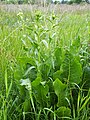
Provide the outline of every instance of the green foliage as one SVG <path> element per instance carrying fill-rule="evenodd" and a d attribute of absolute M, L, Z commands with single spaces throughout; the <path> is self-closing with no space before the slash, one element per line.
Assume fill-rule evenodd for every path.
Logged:
<path fill-rule="evenodd" d="M 59 120 L 70 119 L 74 120 L 77 119 L 84 120 L 88 120 L 90 115 L 90 89 L 89 91 L 90 86 L 89 82 L 90 74 L 90 67 L 88 42 L 90 38 L 89 33 L 89 25 L 88 23 L 90 19 L 89 13 L 84 13 L 82 14 L 78 13 L 74 13 L 74 15 L 71 13 L 63 15 L 63 14 L 57 12 L 55 13 L 45 13 L 41 11 L 36 11 L 36 10 L 29 13 L 25 13 L 19 12 L 18 14 L 1 11 L 0 13 L 2 17 L 0 17 L 0 48 L 0 108 L 0 120 L 15 120 L 13 119 L 20 120 L 29 120 L 27 119 L 36 120 Z"/>
<path fill-rule="evenodd" d="M 79 4 L 80 2 L 81 4 L 82 0 L 75 0 L 74 2 Z"/>
<path fill-rule="evenodd" d="M 63 107 L 59 107 L 55 112 L 57 115 L 59 117 L 63 119 L 69 119 L 69 118 L 71 115 L 71 110 L 68 108 L 61 106 Z"/>

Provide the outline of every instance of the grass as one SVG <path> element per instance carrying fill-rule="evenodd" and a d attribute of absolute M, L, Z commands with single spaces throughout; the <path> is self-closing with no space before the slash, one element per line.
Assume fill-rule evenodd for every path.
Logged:
<path fill-rule="evenodd" d="M 36 8 L 29 11 L 19 11 L 21 12 L 13 11 L 7 11 L 4 9 L 0 9 L 0 70 L 0 114 L 0 120 L 22 120 L 20 119 L 27 120 L 49 120 L 47 119 L 54 120 L 64 120 L 68 119 L 79 120 L 90 120 L 90 87 L 89 83 L 90 79 L 90 57 L 89 53 L 90 53 L 89 47 L 90 41 L 90 11 L 85 10 L 85 11 L 78 10 L 70 12 L 68 11 L 59 12 L 59 11 L 55 9 L 52 11 L 48 9 L 46 13 L 43 9 L 37 10 Z"/>

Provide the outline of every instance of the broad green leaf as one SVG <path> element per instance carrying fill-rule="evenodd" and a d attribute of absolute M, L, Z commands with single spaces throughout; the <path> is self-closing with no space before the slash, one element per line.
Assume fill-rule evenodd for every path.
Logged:
<path fill-rule="evenodd" d="M 39 85 L 42 80 L 41 77 L 37 77 L 32 83 L 32 87 L 33 85 L 34 87 L 38 85 Z"/>
<path fill-rule="evenodd" d="M 61 107 L 60 107 L 54 112 L 56 113 L 58 117 L 62 117 L 66 118 L 71 116 L 71 112 L 70 108 L 63 106 Z"/>
<path fill-rule="evenodd" d="M 90 66 L 85 66 L 83 72 L 83 82 L 85 83 L 84 86 L 85 89 L 89 89 L 90 87 Z"/>
<path fill-rule="evenodd" d="M 67 102 L 65 98 L 66 98 L 66 89 L 67 85 L 62 83 L 59 79 L 56 79 L 54 82 L 54 88 L 55 92 L 58 97 L 58 101 L 57 106 L 60 106 L 58 107 L 62 106 L 67 105 Z"/>
<path fill-rule="evenodd" d="M 55 55 L 56 59 L 55 63 L 56 61 L 56 66 L 60 66 L 62 62 L 62 58 L 63 60 L 62 56 L 62 52 L 61 47 L 60 49 L 59 47 L 55 49 Z"/>
<path fill-rule="evenodd" d="M 45 65 L 44 62 L 41 66 L 41 70 L 42 76 L 44 79 L 47 79 L 49 74 L 50 74 L 51 66 L 49 59 Z"/>
<path fill-rule="evenodd" d="M 54 72 L 53 76 L 54 80 L 58 78 L 59 79 L 62 77 L 60 76 L 62 72 L 61 70 L 56 70 L 58 71 Z"/>
<path fill-rule="evenodd" d="M 27 57 L 21 57 L 16 59 L 18 60 L 18 61 L 20 65 L 24 65 L 24 64 L 28 63 L 32 65 L 35 65 L 35 63 L 34 59 L 30 57 L 31 58 Z"/>
<path fill-rule="evenodd" d="M 67 79 L 70 83 L 74 83 L 79 84 L 81 81 L 82 72 L 82 68 L 80 63 L 78 59 L 77 59 L 68 51 L 66 51 L 65 58 L 61 67 L 63 71 L 61 75 L 62 79 Z"/>
<path fill-rule="evenodd" d="M 47 105 L 48 101 L 47 95 L 49 90 L 49 89 L 48 85 L 42 86 L 44 85 L 40 84 L 33 88 L 35 90 L 33 90 L 36 101 L 40 104 L 41 107 L 45 107 Z"/>
<path fill-rule="evenodd" d="M 55 93 L 58 95 L 60 94 L 61 91 L 62 93 L 63 89 L 64 91 L 67 85 L 62 83 L 59 79 L 56 79 L 54 82 Z"/>
<path fill-rule="evenodd" d="M 31 106 L 30 103 L 30 99 L 25 99 L 24 103 L 23 104 L 23 108 L 25 112 L 28 112 L 29 111 Z"/>

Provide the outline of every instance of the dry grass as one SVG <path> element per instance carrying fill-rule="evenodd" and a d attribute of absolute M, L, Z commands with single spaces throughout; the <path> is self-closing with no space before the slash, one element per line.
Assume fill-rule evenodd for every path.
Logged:
<path fill-rule="evenodd" d="M 64 4 L 62 5 L 63 4 L 57 5 L 53 5 L 53 4 L 43 7 L 44 6 L 34 5 L 16 5 L 11 4 L 7 5 L 0 5 L 0 8 L 1 10 L 10 11 L 16 12 L 21 11 L 26 11 L 39 10 L 43 10 L 45 12 L 52 11 L 67 12 L 83 11 L 90 11 L 90 4 L 86 4 L 76 5 L 77 4 L 69 5 Z"/>

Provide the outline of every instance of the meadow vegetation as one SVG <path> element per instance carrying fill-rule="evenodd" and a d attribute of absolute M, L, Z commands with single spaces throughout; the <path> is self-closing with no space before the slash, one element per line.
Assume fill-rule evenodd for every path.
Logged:
<path fill-rule="evenodd" d="M 71 12 L 51 11 L 49 10 L 46 12 L 42 10 L 21 11 L 17 12 L 11 11 L 7 11 L 3 9 L 0 9 L 0 120 L 71 120 L 90 120 L 90 11 L 77 11 Z"/>

